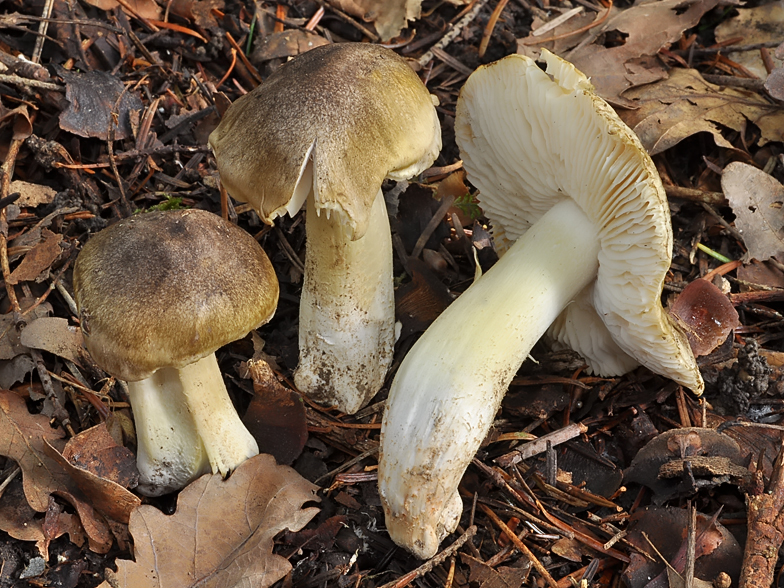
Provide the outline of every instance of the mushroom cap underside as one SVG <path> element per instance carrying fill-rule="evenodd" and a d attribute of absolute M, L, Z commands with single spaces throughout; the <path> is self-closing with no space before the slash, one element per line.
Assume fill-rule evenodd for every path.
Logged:
<path fill-rule="evenodd" d="M 83 248 L 74 265 L 74 290 L 86 346 L 97 363 L 111 375 L 129 381 L 142 380 L 163 367 L 180 368 L 212 353 L 220 347 L 245 335 L 271 318 L 277 305 L 279 287 L 272 265 L 260 245 L 244 230 L 207 211 L 191 209 L 187 210 L 142 213 L 120 221 L 94 235 Z"/>
<path fill-rule="evenodd" d="M 365 43 L 342 43 L 317 47 L 284 64 L 254 90 L 232 104 L 209 140 L 216 157 L 223 184 L 234 198 L 250 203 L 267 224 L 285 212 L 304 173 L 310 155 L 313 159 L 313 184 L 316 210 L 340 213 L 351 237 L 356 240 L 365 234 L 373 201 L 384 178 L 408 179 L 432 165 L 441 148 L 440 126 L 433 102 L 427 89 L 405 60 L 389 49 Z"/>
<path fill-rule="evenodd" d="M 704 385 L 687 341 L 663 309 L 660 300 L 664 279 L 671 263 L 672 235 L 668 204 L 656 168 L 634 133 L 623 123 L 611 107 L 595 93 L 588 79 L 569 63 L 543 49 L 547 72 L 523 55 L 512 55 L 477 70 L 467 81 L 459 97 L 454 131 L 469 179 L 479 189 L 479 201 L 493 225 L 497 244 L 502 252 L 556 203 L 571 197 L 598 228 L 601 245 L 597 280 L 580 294 L 577 303 L 568 306 L 549 334 L 570 345 L 587 360 L 594 372 L 613 375 L 632 366 L 635 360 L 699 393 Z M 588 338 L 575 335 L 589 325 L 604 325 Z M 631 356 L 612 363 L 602 349 Z"/>

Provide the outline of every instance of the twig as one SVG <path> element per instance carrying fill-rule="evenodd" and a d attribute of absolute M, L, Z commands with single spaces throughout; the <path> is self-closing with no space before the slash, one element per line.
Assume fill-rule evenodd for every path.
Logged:
<path fill-rule="evenodd" d="M 319 5 L 328 9 L 342 20 L 359 31 L 374 43 L 380 41 L 380 37 L 365 27 L 360 24 L 354 19 L 345 13 L 324 0 L 316 0 Z"/>
<path fill-rule="evenodd" d="M 722 86 L 739 87 L 761 93 L 766 91 L 764 84 L 765 80 L 757 79 L 743 78 L 727 75 L 703 74 L 703 78 L 710 83 Z"/>
<path fill-rule="evenodd" d="M 463 545 L 467 541 L 475 535 L 476 531 L 476 526 L 470 526 L 455 542 L 419 567 L 398 579 L 383 585 L 379 588 L 403 588 L 416 579 L 431 571 L 456 553 Z"/>
<path fill-rule="evenodd" d="M 425 245 L 433 232 L 438 225 L 444 218 L 448 209 L 451 207 L 455 200 L 454 196 L 450 195 L 445 197 L 438 209 L 421 233 L 416 243 L 410 257 L 417 258 L 424 248 Z"/>
<path fill-rule="evenodd" d="M 723 192 L 710 192 L 697 189 L 671 185 L 665 185 L 664 187 L 667 198 L 678 198 L 691 201 L 702 202 L 715 206 L 725 206 L 727 202 Z"/>
<path fill-rule="evenodd" d="M 604 15 L 595 21 L 577 29 L 568 32 L 542 39 L 536 39 L 525 41 L 520 41 L 521 44 L 526 45 L 537 45 L 569 37 L 583 33 L 604 23 L 611 13 L 613 6 L 613 0 L 609 0 L 609 4 L 607 7 Z"/>
<path fill-rule="evenodd" d="M 483 58 L 487 49 L 491 37 L 498 20 L 500 16 L 507 4 L 509 0 L 499 0 L 498 4 L 491 14 L 484 31 L 479 46 L 478 53 L 480 58 Z"/>
<path fill-rule="evenodd" d="M 65 87 L 58 84 L 31 79 L 12 74 L 0 74 L 0 82 L 3 82 L 19 86 L 26 86 L 62 92 L 65 91 Z"/>
<path fill-rule="evenodd" d="M 124 88 L 114 105 L 109 117 L 107 137 L 107 148 L 110 166 L 114 174 L 120 193 L 120 197 L 123 207 L 122 215 L 125 217 L 130 216 L 132 211 L 126 195 L 122 179 L 119 172 L 114 155 L 115 125 L 119 119 L 119 112 L 120 104 L 128 88 Z"/>
<path fill-rule="evenodd" d="M 743 588 L 759 588 L 772 586 L 774 582 L 774 572 L 779 550 L 784 540 L 784 520 L 782 510 L 784 506 L 784 443 L 782 443 L 767 488 L 759 494 L 752 490 L 746 495 L 748 518 L 748 531 L 739 586 Z"/>
<path fill-rule="evenodd" d="M 493 522 L 497 526 L 505 533 L 507 537 L 515 546 L 532 564 L 537 571 L 547 584 L 553 588 L 558 588 L 558 584 L 535 555 L 531 551 L 508 527 L 490 508 L 483 504 L 478 504 L 480 508 Z"/>
<path fill-rule="evenodd" d="M 584 433 L 588 430 L 586 426 L 580 423 L 574 423 L 536 439 L 537 440 L 526 443 L 519 448 L 514 450 L 495 459 L 496 463 L 505 468 L 538 454 L 546 450 L 547 443 L 550 442 L 555 446 L 570 440 Z"/>
<path fill-rule="evenodd" d="M 474 6 L 462 19 L 448 29 L 445 35 L 428 51 L 419 58 L 418 62 L 421 67 L 425 67 L 434 57 L 433 49 L 443 49 L 448 45 L 457 37 L 465 26 L 474 20 L 481 9 L 487 4 L 488 0 L 475 0 Z"/>
<path fill-rule="evenodd" d="M 43 48 L 43 45 L 45 41 L 52 9 L 55 0 L 46 0 L 43 10 L 42 16 L 39 25 L 38 34 L 32 55 L 30 60 L 34 63 L 39 63 Z"/>
<path fill-rule="evenodd" d="M 3 207 L 0 211 L 0 264 L 8 298 L 13 312 L 19 314 L 21 311 L 20 307 L 13 284 L 9 283 L 10 268 L 7 249 L 8 237 L 7 207 Z M 23 138 L 13 138 L 9 145 L 7 154 L 0 171 L 0 199 L 5 198 L 8 194 L 9 185 L 14 172 L 15 163 L 20 147 L 24 140 Z"/>

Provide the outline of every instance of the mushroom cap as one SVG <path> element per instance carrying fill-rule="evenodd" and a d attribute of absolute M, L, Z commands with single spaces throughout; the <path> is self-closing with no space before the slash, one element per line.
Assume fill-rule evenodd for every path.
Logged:
<path fill-rule="evenodd" d="M 336 211 L 341 214 L 349 235 L 356 240 L 364 235 L 375 196 L 385 178 L 403 180 L 416 175 L 431 165 L 441 148 L 440 126 L 433 102 L 427 89 L 405 60 L 389 49 L 365 43 L 341 43 L 314 48 L 280 67 L 261 85 L 232 104 L 209 139 L 217 161 L 222 183 L 234 198 L 251 204 L 266 223 L 288 211 L 295 214 L 311 187 L 306 185 L 298 203 L 290 205 L 311 156 L 313 160 L 313 186 L 316 210 Z"/>
<path fill-rule="evenodd" d="M 143 380 L 164 367 L 181 368 L 212 353 L 222 346 L 242 337 L 271 318 L 277 305 L 279 287 L 272 265 L 260 245 L 244 230 L 207 211 L 189 209 L 143 213 L 120 221 L 94 235 L 83 248 L 74 264 L 73 285 L 85 343 L 94 360 L 109 374 L 127 381 Z"/>
<path fill-rule="evenodd" d="M 635 361 L 700 393 L 704 385 L 686 338 L 662 308 L 660 298 L 665 276 L 671 264 L 672 234 L 667 198 L 653 163 L 636 136 L 595 92 L 588 79 L 569 63 L 543 49 L 542 56 L 547 64 L 546 74 L 529 58 L 515 54 L 478 69 L 461 90 L 454 129 L 469 179 L 480 191 L 479 201 L 493 225 L 497 244 L 502 250 L 521 235 L 553 205 L 571 197 L 600 231 L 599 276 L 561 315 L 548 334 L 579 352 L 597 374 L 618 375 L 633 366 Z M 631 357 L 618 357 L 619 350 Z"/>

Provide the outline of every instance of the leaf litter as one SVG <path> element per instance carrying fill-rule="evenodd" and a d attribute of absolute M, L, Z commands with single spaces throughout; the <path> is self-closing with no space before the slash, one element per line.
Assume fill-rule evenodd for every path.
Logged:
<path fill-rule="evenodd" d="M 0 130 L 7 142 L 29 136 L 15 158 L 16 174 L 28 183 L 10 188 L 22 196 L 5 210 L 10 264 L 5 289 L 21 295 L 18 308 L 2 316 L 0 445 L 5 456 L 0 501 L 1 586 L 9 578 L 93 588 L 106 578 L 132 586 L 192 585 L 193 573 L 222 586 L 270 585 L 282 574 L 286 586 L 405 584 L 414 572 L 442 585 L 516 586 L 538 574 L 481 513 L 469 519 L 473 495 L 514 526 L 527 521 L 519 536 L 564 584 L 571 578 L 607 585 L 625 569 L 615 557 L 638 556 L 647 546 L 630 547 L 621 537 L 640 504 L 651 500 L 631 478 L 621 487 L 621 474 L 641 452 L 664 491 L 701 500 L 701 508 L 734 522 L 745 520 L 744 498 L 778 494 L 757 492 L 774 472 L 777 432 L 733 426 L 724 431 L 741 446 L 743 455 L 723 456 L 708 443 L 650 449 L 649 440 L 676 425 L 687 430 L 731 425 L 733 414 L 775 421 L 784 364 L 778 349 L 782 276 L 775 242 L 760 247 L 747 237 L 778 221 L 774 188 L 754 192 L 752 207 L 768 204 L 766 218 L 742 221 L 739 186 L 723 190 L 731 208 L 704 209 L 706 191 L 718 192 L 740 164 L 754 169 L 742 189 L 744 198 L 767 176 L 781 182 L 782 127 L 774 63 L 765 83 L 736 85 L 745 74 L 710 43 L 715 18 L 740 28 L 728 33 L 749 40 L 764 19 L 743 20 L 713 1 L 624 4 L 552 2 L 425 6 L 397 0 L 338 5 L 300 1 L 289 4 L 177 0 L 164 21 L 156 3 L 95 1 L 68 7 L 56 1 L 42 62 L 67 68 L 56 71 L 16 57 L 34 53 L 33 40 L 8 37 L 1 61 L 25 79 L 54 84 L 57 89 L 21 84 L 4 86 Z M 467 71 L 517 49 L 536 52 L 541 44 L 576 62 L 638 132 L 677 197 L 671 197 L 675 242 L 672 271 L 665 284 L 674 296 L 710 273 L 723 275 L 731 293 L 720 295 L 741 311 L 740 324 L 720 348 L 705 356 L 706 405 L 641 369 L 620 379 L 585 376 L 580 358 L 535 349 L 536 364 L 525 364 L 486 444 L 463 480 L 464 524 L 479 524 L 478 536 L 460 549 L 460 558 L 423 567 L 392 545 L 384 530 L 374 478 L 382 398 L 352 418 L 311 405 L 287 385 L 296 361 L 296 311 L 304 237 L 302 217 L 283 220 L 275 231 L 264 228 L 247 208 L 230 206 L 225 214 L 256 235 L 273 259 L 284 293 L 275 320 L 263 329 L 266 369 L 248 381 L 243 363 L 256 356 L 256 341 L 240 341 L 224 349 L 219 360 L 242 414 L 273 423 L 276 406 L 292 409 L 274 452 L 296 469 L 281 469 L 266 455 L 247 462 L 225 481 L 207 475 L 177 495 L 145 503 L 135 494 L 132 418 L 122 386 L 104 377 L 80 350 L 78 320 L 68 300 L 71 255 L 97 230 L 138 208 L 175 205 L 220 210 L 214 165 L 203 141 L 218 120 L 212 104 L 236 99 L 287 59 L 322 41 L 385 39 L 409 60 L 439 99 L 445 150 L 423 188 L 414 181 L 395 196 L 422 203 L 394 215 L 402 245 L 397 255 L 398 313 L 404 324 L 396 362 L 414 339 L 495 258 L 480 210 L 450 209 L 419 259 L 409 255 L 439 204 L 430 194 L 452 194 L 470 207 L 476 194 L 463 180 L 451 133 L 456 95 Z M 516 464 L 501 467 L 494 459 L 515 451 L 516 443 L 585 420 L 587 433 Z M 74 108 L 100 77 L 104 89 L 92 118 Z M 40 14 L 4 15 L 2 26 L 34 29 Z M 319 517 L 307 478 L 334 489 L 319 496 L 325 513 Z M 728 260 L 767 259 L 730 268 L 695 246 L 699 243 Z M 730 573 L 736 580 L 739 554 L 705 575 Z M 538 394 L 551 400 L 526 413 L 526 399 Z M 719 305 L 708 301 L 697 313 L 710 321 Z M 688 526 L 681 517 L 670 532 L 685 534 Z M 41 106 L 34 118 L 20 102 Z M 213 529 L 192 524 L 205 514 Z M 293 493 L 283 506 L 271 497 Z"/>

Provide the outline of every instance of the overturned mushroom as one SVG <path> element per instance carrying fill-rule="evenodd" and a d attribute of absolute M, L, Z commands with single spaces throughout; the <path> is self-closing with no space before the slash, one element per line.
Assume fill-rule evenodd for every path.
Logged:
<path fill-rule="evenodd" d="M 405 358 L 393 382 L 382 427 L 379 486 L 389 532 L 394 541 L 424 559 L 435 554 L 442 538 L 456 527 L 463 506 L 456 487 L 492 423 L 509 383 L 537 340 L 549 329 L 551 337 L 581 353 L 595 374 L 620 375 L 640 363 L 700 393 L 704 385 L 687 341 L 663 310 L 660 301 L 663 282 L 671 260 L 672 238 L 668 207 L 661 182 L 650 159 L 635 136 L 595 92 L 586 77 L 567 62 L 543 50 L 547 74 L 528 58 L 516 54 L 479 69 L 467 80 L 458 100 L 455 131 L 469 180 L 480 190 L 480 202 L 492 222 L 499 249 L 508 248 L 497 264 L 470 287 L 431 325 Z"/>
<path fill-rule="evenodd" d="M 74 290 L 86 347 L 98 365 L 113 376 L 127 381 L 137 434 L 137 463 L 140 473 L 139 492 L 151 497 L 182 488 L 199 475 L 210 471 L 226 475 L 246 459 L 259 453 L 256 441 L 242 424 L 228 395 L 214 352 L 271 319 L 278 300 L 278 282 L 266 254 L 251 235 L 213 214 L 198 210 L 142 213 L 119 222 L 93 236 L 80 252 L 74 267 Z"/>
<path fill-rule="evenodd" d="M 406 62 L 391 50 L 371 44 L 349 43 L 318 47 L 281 66 L 263 84 L 233 104 L 210 138 L 223 183 L 233 198 L 251 203 L 267 224 L 287 212 L 293 216 L 307 200 L 305 274 L 300 308 L 299 337 L 300 361 L 294 380 L 300 390 L 318 401 L 352 414 L 364 405 L 379 391 L 392 358 L 394 339 L 394 309 L 391 236 L 381 186 L 383 179 L 407 180 L 430 166 L 441 148 L 440 127 L 430 94 Z"/>

